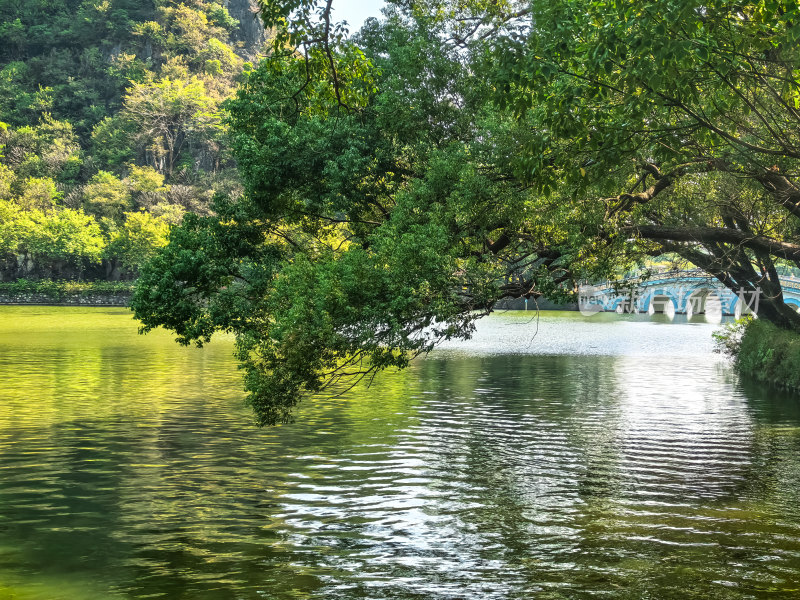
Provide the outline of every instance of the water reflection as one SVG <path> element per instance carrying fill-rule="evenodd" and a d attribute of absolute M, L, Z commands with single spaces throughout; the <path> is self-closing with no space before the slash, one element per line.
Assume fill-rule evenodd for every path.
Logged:
<path fill-rule="evenodd" d="M 504 598 L 733 598 L 792 597 L 800 585 L 800 414 L 797 399 L 741 383 L 710 353 L 709 326 L 553 315 L 539 319 L 537 335 L 529 316 L 508 314 L 486 323 L 472 342 L 450 347 L 345 398 L 306 402 L 293 425 L 257 431 L 243 405 L 229 342 L 213 343 L 203 351 L 176 347 L 166 334 L 139 338 L 127 314 L 113 311 L 1 308 L 0 319 L 0 598 L 42 599 L 125 598 Z M 560 338 L 566 352 L 555 353 Z"/>

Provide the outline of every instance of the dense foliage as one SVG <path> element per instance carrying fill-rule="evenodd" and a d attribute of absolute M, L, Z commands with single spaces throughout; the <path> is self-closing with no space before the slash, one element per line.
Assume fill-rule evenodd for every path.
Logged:
<path fill-rule="evenodd" d="M 56 0 L 45 2 L 14 2 L 2 0 L 0 4 L 0 215 L 0 278 L 29 277 L 132 277 L 151 254 L 165 244 L 168 226 L 178 223 L 185 211 L 207 213 L 214 192 L 236 194 L 239 185 L 225 139 L 221 103 L 230 97 L 259 49 L 241 43 L 240 24 L 221 3 L 204 1 Z"/>
<path fill-rule="evenodd" d="M 768 384 L 800 392 L 800 335 L 795 331 L 779 328 L 772 323 L 763 319 L 754 319 L 747 317 L 726 326 L 715 334 L 717 350 L 733 358 L 738 369 L 758 381 Z"/>
<path fill-rule="evenodd" d="M 290 52 L 277 51 L 253 72 L 229 107 L 232 142 L 245 188 L 243 199 L 217 204 L 218 217 L 189 219 L 172 232 L 169 245 L 142 274 L 133 306 L 146 328 L 164 324 L 178 333 L 182 342 L 204 342 L 217 330 L 235 331 L 252 403 L 261 424 L 285 420 L 302 393 L 326 389 L 341 390 L 359 378 L 390 366 L 400 367 L 444 338 L 469 336 L 475 320 L 489 312 L 499 297 L 547 293 L 552 297 L 572 289 L 571 268 L 578 259 L 581 217 L 570 223 L 513 173 L 519 130 L 515 116 L 498 111 L 491 101 L 492 90 L 482 71 L 483 47 L 443 42 L 447 24 L 396 9 L 382 22 L 371 20 L 354 40 L 341 42 L 336 50 L 315 48 Z M 315 39 L 317 27 L 305 27 L 308 39 Z"/>
<path fill-rule="evenodd" d="M 498 38 L 495 48 L 500 103 L 518 114 L 531 133 L 522 151 L 525 175 L 542 192 L 572 206 L 580 205 L 603 215 L 598 237 L 609 244 L 632 246 L 631 239 L 641 240 L 633 249 L 642 254 L 676 253 L 714 275 L 732 290 L 762 290 L 760 315 L 784 327 L 800 329 L 800 317 L 784 303 L 777 273 L 782 265 L 800 266 L 800 190 L 797 177 L 800 172 L 800 50 L 800 9 L 796 2 L 767 0 L 757 2 L 661 0 L 645 1 L 531 2 L 533 24 L 528 36 Z"/>

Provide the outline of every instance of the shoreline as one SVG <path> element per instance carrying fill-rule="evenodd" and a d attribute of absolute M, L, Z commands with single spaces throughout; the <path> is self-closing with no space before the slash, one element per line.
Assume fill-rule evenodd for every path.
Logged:
<path fill-rule="evenodd" d="M 5 295 L 0 295 L 0 306 L 74 306 L 97 307 L 118 307 L 125 308 L 129 307 L 130 297 L 101 296 L 97 295 L 72 297 L 67 297 L 60 299 L 56 299 L 44 296 L 28 297 L 23 298 L 17 297 L 9 297 Z"/>
<path fill-rule="evenodd" d="M 129 306 L 133 291 L 133 282 L 127 282 L 48 280 L 23 280 L 0 282 L 0 305 L 76 306 L 121 307 Z"/>

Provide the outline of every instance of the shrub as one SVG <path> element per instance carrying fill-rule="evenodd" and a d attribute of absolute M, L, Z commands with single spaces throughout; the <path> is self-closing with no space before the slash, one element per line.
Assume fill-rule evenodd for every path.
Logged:
<path fill-rule="evenodd" d="M 733 356 L 738 370 L 759 380 L 794 389 L 800 389 L 800 333 L 779 328 L 764 320 L 744 319 L 715 334 L 718 349 Z"/>
<path fill-rule="evenodd" d="M 0 282 L 0 294 L 40 294 L 57 301 L 69 296 L 80 296 L 84 297 L 96 294 L 119 296 L 125 296 L 131 294 L 135 283 L 129 282 L 85 281 L 51 280 L 34 280 L 21 279 L 10 282 Z"/>

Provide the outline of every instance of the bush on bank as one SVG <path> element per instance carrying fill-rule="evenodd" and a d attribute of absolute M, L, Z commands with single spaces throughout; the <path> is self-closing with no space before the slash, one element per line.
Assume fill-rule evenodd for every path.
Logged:
<path fill-rule="evenodd" d="M 53 300 L 58 301 L 68 297 L 85 297 L 94 295 L 113 296 L 127 296 L 131 294 L 135 283 L 130 281 L 83 281 L 61 280 L 34 280 L 21 279 L 13 281 L 0 282 L 0 295 L 17 296 L 23 294 L 32 294 L 44 296 Z"/>
<path fill-rule="evenodd" d="M 717 350 L 733 357 L 738 370 L 759 380 L 783 387 L 800 390 L 800 334 L 780 328 L 764 320 L 754 319 L 747 317 L 727 326 L 715 334 Z"/>

